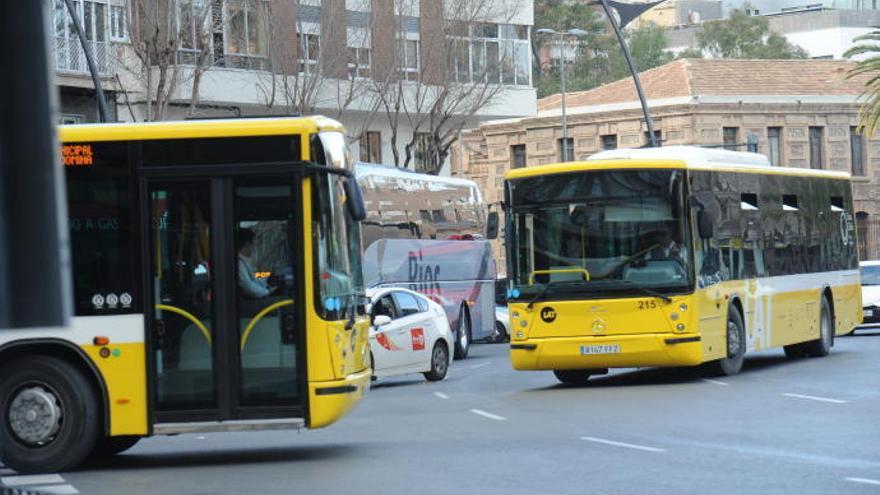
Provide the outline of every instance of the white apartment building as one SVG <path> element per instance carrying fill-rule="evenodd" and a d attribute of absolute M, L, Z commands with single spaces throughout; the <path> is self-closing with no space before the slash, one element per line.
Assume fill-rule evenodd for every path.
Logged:
<path fill-rule="evenodd" d="M 865 8 L 861 10 L 839 10 L 818 4 L 802 7 L 791 7 L 784 10 L 772 12 L 757 11 L 757 15 L 767 17 L 770 31 L 783 35 L 791 43 L 799 46 L 806 50 L 811 59 L 841 59 L 846 51 L 854 45 L 854 39 L 873 30 L 873 26 L 880 25 L 880 10 Z M 667 31 L 668 49 L 675 53 L 697 46 L 696 35 L 700 25 L 690 25 Z M 839 3 L 844 6 L 851 3 Z"/>
<path fill-rule="evenodd" d="M 359 160 L 403 166 L 409 149 L 408 168 L 448 176 L 451 162 L 434 151 L 455 139 L 459 128 L 471 128 L 492 119 L 533 115 L 536 111 L 536 93 L 532 86 L 530 42 L 533 22 L 533 0 L 275 0 L 73 0 L 85 26 L 85 38 L 93 50 L 115 120 L 140 121 L 150 118 L 227 117 L 300 113 L 320 113 L 341 120 L 349 130 L 352 156 Z M 96 121 L 94 90 L 77 36 L 61 0 L 57 0 L 53 21 L 56 65 L 64 123 Z M 149 73 L 143 60 L 152 40 L 144 26 L 164 30 L 160 46 L 173 48 L 164 81 L 174 80 L 163 109 L 158 110 L 157 99 L 162 63 L 153 63 Z M 198 72 L 197 99 L 191 97 Z M 163 59 L 153 51 L 151 60 Z"/>

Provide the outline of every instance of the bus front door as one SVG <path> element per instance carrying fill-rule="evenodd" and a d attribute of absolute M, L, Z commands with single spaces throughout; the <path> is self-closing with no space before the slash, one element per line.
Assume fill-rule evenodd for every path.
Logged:
<path fill-rule="evenodd" d="M 306 399 L 304 326 L 296 303 L 300 288 L 301 218 L 296 207 L 300 180 L 288 176 L 259 178 L 220 178 L 147 182 L 149 210 L 147 239 L 153 313 L 150 319 L 154 423 L 205 422 L 305 417 Z"/>

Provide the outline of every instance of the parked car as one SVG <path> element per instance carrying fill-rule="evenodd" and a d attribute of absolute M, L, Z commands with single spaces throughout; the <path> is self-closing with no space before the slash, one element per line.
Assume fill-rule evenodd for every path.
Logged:
<path fill-rule="evenodd" d="M 419 293 L 401 288 L 387 287 L 366 290 L 371 302 L 371 314 L 370 343 L 373 374 L 375 378 L 417 373 L 422 373 L 428 381 L 444 380 L 452 360 L 451 346 L 454 341 L 444 308 Z"/>
<path fill-rule="evenodd" d="M 492 342 L 499 343 L 508 341 L 510 336 L 510 322 L 506 296 L 507 286 L 507 279 L 503 277 L 496 279 L 495 290 L 495 331 L 492 338 Z"/>
<path fill-rule="evenodd" d="M 862 288 L 863 323 L 880 323 L 880 259 L 873 261 L 864 261 L 860 262 L 860 272 Z"/>

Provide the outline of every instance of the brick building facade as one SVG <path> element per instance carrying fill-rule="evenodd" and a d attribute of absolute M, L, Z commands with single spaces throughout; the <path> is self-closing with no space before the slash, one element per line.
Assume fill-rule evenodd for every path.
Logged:
<path fill-rule="evenodd" d="M 880 259 L 880 135 L 864 136 L 858 131 L 860 100 L 865 78 L 845 78 L 852 62 L 817 60 L 681 60 L 641 73 L 656 132 L 663 145 L 721 146 L 745 151 L 750 143 L 777 165 L 846 171 L 852 174 L 861 259 Z M 569 142 L 563 142 L 560 115 L 561 95 L 554 95 L 539 100 L 537 116 L 486 123 L 464 134 L 453 163 L 459 164 L 452 172 L 477 181 L 487 202 L 501 201 L 503 176 L 511 168 L 542 165 L 561 161 L 565 148 L 578 161 L 606 148 L 646 146 L 649 138 L 631 79 L 625 79 L 588 91 L 567 94 Z M 499 261 L 504 259 L 500 247 L 496 247 Z"/>

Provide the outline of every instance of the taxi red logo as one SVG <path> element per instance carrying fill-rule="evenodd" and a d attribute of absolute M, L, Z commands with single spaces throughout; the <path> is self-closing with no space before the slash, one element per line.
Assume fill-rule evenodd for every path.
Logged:
<path fill-rule="evenodd" d="M 413 328 L 411 330 L 412 346 L 414 351 L 421 350 L 425 350 L 425 341 L 424 330 L 421 328 Z"/>
<path fill-rule="evenodd" d="M 376 340 L 379 345 L 387 350 L 392 351 L 398 351 L 402 349 L 394 344 L 384 333 L 380 333 L 376 335 Z"/>

